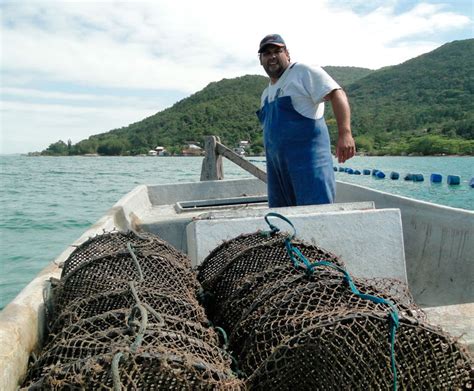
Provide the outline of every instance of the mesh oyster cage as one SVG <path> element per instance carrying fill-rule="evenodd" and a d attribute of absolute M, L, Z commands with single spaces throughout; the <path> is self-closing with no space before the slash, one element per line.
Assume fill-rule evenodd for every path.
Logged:
<path fill-rule="evenodd" d="M 84 318 L 88 318 L 99 315 L 105 312 L 122 309 L 128 309 L 139 303 L 146 305 L 154 309 L 156 312 L 172 316 L 178 319 L 182 319 L 208 326 L 209 322 L 203 308 L 194 297 L 177 297 L 168 293 L 163 293 L 158 290 L 144 286 L 140 286 L 136 291 L 136 298 L 131 288 L 120 290 L 102 292 L 74 302 L 68 306 L 64 308 L 60 315 L 51 320 L 50 329 L 50 333 L 54 334 Z"/>
<path fill-rule="evenodd" d="M 270 298 L 279 293 L 293 290 L 299 284 L 311 281 L 323 279 L 325 285 L 329 284 L 328 275 L 338 290 L 344 289 L 346 294 L 350 294 L 345 286 L 341 285 L 342 277 L 330 269 L 326 270 L 319 270 L 317 276 L 304 274 L 301 270 L 289 263 L 275 267 L 253 275 L 242 281 L 240 286 L 235 293 L 220 305 L 213 318 L 213 322 L 231 334 L 241 319 L 245 319 L 251 311 L 256 311 L 260 305 L 265 305 Z M 378 294 L 387 299 L 394 299 L 401 312 L 419 319 L 426 319 L 425 315 L 415 303 L 405 284 L 398 280 L 374 278 L 369 279 L 359 278 L 355 280 L 357 285 L 362 287 L 362 292 L 368 294 Z M 309 299 L 314 309 L 315 296 Z M 326 287 L 324 292 L 316 291 L 321 294 L 329 294 Z M 319 304 L 325 300 L 317 298 Z M 338 295 L 337 290 L 333 294 Z"/>
<path fill-rule="evenodd" d="M 129 252 L 103 256 L 84 262 L 58 282 L 51 287 L 50 299 L 48 307 L 54 317 L 61 313 L 64 307 L 79 299 L 101 292 L 126 288 L 130 280 L 139 281 L 143 285 L 154 288 L 158 291 L 168 293 L 186 299 L 195 297 L 195 292 L 198 288 L 198 283 L 192 271 L 173 259 L 153 254 L 142 254 L 135 251 L 136 259 Z"/>
<path fill-rule="evenodd" d="M 253 301 L 251 306 L 243 314 L 230 335 L 229 342 L 230 348 L 236 355 L 241 356 L 245 354 L 245 350 L 252 348 L 252 334 L 261 328 L 261 324 L 268 325 L 275 323 L 274 325 L 285 324 L 286 319 L 302 319 L 302 323 L 317 321 L 319 316 L 337 316 L 346 312 L 357 313 L 382 311 L 386 313 L 386 320 L 388 325 L 390 308 L 383 304 L 360 298 L 352 292 L 342 280 L 341 275 L 333 270 L 318 270 L 316 274 L 308 275 L 303 273 L 292 275 L 267 286 L 260 293 Z M 399 312 L 408 318 L 418 320 L 419 308 L 413 304 L 408 306 L 395 302 L 392 296 L 378 288 L 356 280 L 360 292 L 369 295 L 376 295 L 381 298 L 390 298 Z M 280 334 L 276 332 L 268 350 L 272 350 L 286 334 Z"/>
<path fill-rule="evenodd" d="M 207 390 L 237 391 L 245 388 L 243 381 L 236 378 L 229 370 L 206 364 L 190 355 L 179 355 L 172 351 L 151 354 L 142 352 L 130 353 L 104 354 L 66 364 L 58 364 L 53 366 L 48 373 L 35 383 L 29 385 L 29 390 L 51 390 L 78 389 L 113 391 L 118 390 Z"/>
<path fill-rule="evenodd" d="M 205 389 L 241 389 L 242 382 L 236 379 L 230 367 L 231 359 L 220 347 L 220 342 L 214 330 L 209 328 L 209 322 L 197 299 L 196 293 L 199 285 L 188 258 L 152 235 L 143 236 L 132 233 L 123 234 L 114 232 L 92 238 L 77 249 L 65 263 L 61 280 L 53 280 L 47 293 L 51 330 L 49 342 L 39 359 L 30 369 L 28 389 L 61 389 L 65 388 L 96 389 L 192 389 L 196 386 Z M 126 314 L 140 312 L 140 321 L 133 319 L 133 326 L 125 321 Z"/>
<path fill-rule="evenodd" d="M 324 390 L 355 389 L 393 389 L 393 374 L 390 366 L 389 343 L 387 338 L 388 326 L 385 315 L 374 313 L 347 314 L 336 317 L 320 317 L 316 323 L 284 339 L 263 360 L 259 359 L 255 367 L 255 357 L 245 363 L 251 366 L 252 373 L 248 381 L 249 388 L 255 390 L 269 390 L 307 389 Z M 424 324 L 413 324 L 402 318 L 395 343 L 395 350 L 399 389 L 472 389 L 472 363 L 466 351 L 444 332 Z M 286 319 L 287 325 L 292 319 Z"/>
<path fill-rule="evenodd" d="M 361 298 L 352 296 L 340 275 L 325 267 L 318 267 L 313 276 L 304 269 L 295 269 L 288 254 L 282 255 L 281 249 L 288 250 L 285 242 L 288 236 L 274 232 L 267 236 L 257 233 L 240 236 L 234 243 L 225 243 L 212 252 L 198 272 L 207 288 L 216 289 L 218 301 L 214 303 L 213 319 L 224 319 L 230 306 L 236 311 L 229 311 L 228 324 L 234 322 L 234 330 L 229 326 L 231 348 L 237 352 L 241 367 L 249 377 L 245 383 L 235 378 L 227 364 L 208 363 L 197 355 L 172 347 L 187 339 L 182 332 L 173 330 L 169 345 L 157 344 L 156 349 L 146 350 L 148 340 L 144 340 L 145 350 L 133 348 L 134 342 L 126 333 L 122 345 L 118 344 L 118 351 L 96 351 L 93 357 L 51 364 L 31 389 L 62 389 L 66 388 L 107 389 L 239 389 L 290 389 L 391 388 L 393 374 L 391 369 L 389 309 L 378 303 L 366 302 L 354 306 Z M 445 333 L 426 324 L 403 285 L 382 279 L 377 281 L 355 280 L 361 291 L 392 299 L 402 316 L 394 347 L 400 388 L 417 388 L 421 383 L 426 388 L 460 388 L 473 386 L 468 374 L 473 363 L 461 346 Z M 101 305 L 92 299 L 83 311 L 80 303 L 87 305 L 87 299 L 78 295 L 62 306 L 62 313 L 55 326 L 57 333 L 84 321 L 85 316 L 92 313 L 103 316 L 104 309 L 126 311 L 127 307 L 142 303 L 152 307 L 164 297 L 171 298 L 169 286 L 160 287 L 140 277 L 134 284 L 138 289 L 131 296 L 126 287 L 125 279 L 118 284 L 111 284 L 111 291 L 94 293 L 93 298 L 110 294 L 112 298 Z M 319 256 L 305 251 L 305 243 L 292 240 L 310 260 L 327 260 L 340 267 L 343 263 L 332 254 L 320 249 Z M 277 258 L 264 263 L 264 252 L 254 266 L 249 256 L 276 247 Z M 195 288 L 184 297 L 177 297 L 185 310 L 195 304 Z M 319 295 L 311 296 L 308 292 L 319 283 Z M 329 293 L 334 291 L 340 296 L 332 305 Z M 173 302 L 167 299 L 164 308 L 172 308 Z M 61 344 L 56 351 L 69 352 Z M 72 337 L 75 343 L 81 344 L 80 338 Z M 77 270 L 73 270 L 64 277 L 73 276 Z M 419 378 L 423 374 L 428 377 L 420 383 Z M 228 277 L 231 288 L 224 287 Z M 149 255 L 145 250 L 141 255 L 146 259 Z M 137 280 L 137 273 L 128 278 Z M 150 325 L 149 334 L 156 329 Z"/>
<path fill-rule="evenodd" d="M 191 264 L 189 258 L 168 243 L 157 236 L 149 233 L 139 233 L 132 231 L 125 232 L 116 231 L 102 233 L 90 238 L 76 248 L 67 259 L 62 266 L 61 279 L 66 276 L 84 262 L 90 261 L 92 259 L 98 258 L 120 252 L 126 252 L 129 244 L 139 252 L 159 254 L 165 257 L 170 257 L 190 268 Z"/>
<path fill-rule="evenodd" d="M 243 234 L 222 243 L 210 252 L 210 253 L 197 268 L 197 279 L 201 284 L 208 280 L 210 280 L 220 273 L 223 268 L 229 261 L 241 252 L 258 245 L 269 243 L 276 241 L 283 241 L 286 235 L 281 233 L 277 233 L 270 235 L 265 231 L 258 231 L 253 233 Z"/>
<path fill-rule="evenodd" d="M 356 288 L 352 279 L 337 261 L 318 256 L 314 257 L 304 253 L 302 246 L 289 235 L 283 238 L 288 257 L 293 265 L 302 268 L 301 274 L 316 272 L 321 279 L 321 266 L 345 272 L 336 278 L 330 269 L 325 278 L 335 279 L 340 293 L 346 292 L 352 296 L 345 307 L 336 302 L 327 306 L 321 305 L 318 311 L 307 311 L 302 315 L 298 315 L 298 305 L 302 310 L 309 305 L 304 300 L 296 302 L 293 313 L 286 312 L 288 304 L 281 297 L 291 286 L 282 289 L 283 294 L 275 299 L 274 292 L 275 284 L 264 281 L 252 286 L 252 278 L 261 271 L 268 277 L 274 272 L 270 269 L 279 267 L 280 262 L 271 262 L 267 269 L 256 267 L 248 260 L 249 267 L 242 273 L 227 273 L 235 260 L 248 251 L 225 243 L 212 252 L 207 260 L 217 253 L 218 261 L 210 260 L 211 266 L 207 272 L 205 262 L 199 271 L 203 277 L 199 280 L 207 290 L 214 294 L 211 309 L 207 308 L 211 320 L 220 322 L 226 329 L 231 331 L 230 342 L 231 352 L 236 353 L 240 366 L 250 377 L 247 385 L 252 389 L 339 389 L 334 386 L 345 383 L 317 380 L 311 374 L 317 371 L 317 365 L 300 365 L 302 361 L 316 352 L 296 343 L 294 347 L 302 350 L 302 354 L 290 363 L 270 361 L 268 356 L 281 349 L 286 349 L 284 342 L 299 335 L 302 331 L 324 322 L 329 334 L 346 322 L 345 318 L 354 319 L 369 318 L 374 323 L 378 336 L 370 338 L 371 324 L 366 322 L 361 327 L 370 333 L 360 343 L 366 347 L 365 353 L 374 357 L 384 357 L 382 364 L 385 383 L 379 381 L 376 374 L 369 383 L 358 382 L 346 383 L 358 389 L 375 388 L 391 388 L 397 385 L 396 368 L 402 372 L 399 383 L 404 388 L 417 388 L 420 378 L 427 374 L 429 378 L 424 384 L 436 389 L 438 383 L 456 387 L 473 387 L 469 372 L 472 366 L 471 358 L 455 340 L 441 331 L 426 324 L 426 317 L 416 305 L 405 286 L 400 281 L 384 279 L 363 279 L 355 280 L 360 289 Z M 304 368 L 298 372 L 306 371 L 309 375 L 293 376 L 291 382 L 284 380 L 290 378 L 285 367 Z M 322 363 L 331 367 L 331 361 L 348 363 L 341 358 L 329 355 L 319 357 Z M 345 341 L 336 342 L 351 347 L 351 339 L 356 338 L 358 333 L 351 333 L 350 327 Z M 285 268 L 289 273 L 281 272 L 280 281 L 290 280 L 294 270 L 290 267 Z M 429 341 L 421 349 L 429 348 L 434 350 L 424 355 L 416 350 L 424 344 L 424 340 Z M 396 326 L 403 330 L 399 342 L 395 337 Z M 347 377 L 351 378 L 351 369 L 338 367 Z M 369 342 L 375 339 L 377 343 L 375 351 L 371 351 Z M 365 302 L 356 309 L 353 305 L 353 300 Z M 265 321 L 274 326 L 265 331 Z M 355 351 L 356 360 L 365 359 Z M 242 325 L 246 323 L 247 329 L 242 332 Z M 257 238 L 262 234 L 258 232 L 252 235 Z M 231 249 L 229 255 L 224 254 L 227 248 Z M 324 345 L 325 341 L 321 340 L 315 343 Z M 277 231 L 269 224 L 273 234 Z M 241 328 L 240 340 L 236 338 Z M 430 331 L 423 335 L 421 329 Z M 267 314 L 273 308 L 272 317 Z M 418 356 L 419 360 L 409 367 Z M 407 333 L 410 328 L 416 332 Z M 337 377 L 337 370 L 331 374 Z M 404 348 L 410 352 L 405 355 Z M 280 379 L 275 382 L 271 377 Z M 321 297 L 315 297 L 316 303 Z M 445 353 L 449 349 L 453 354 Z M 219 284 L 224 288 L 219 291 Z M 253 293 L 255 287 L 259 292 Z M 402 316 L 401 322 L 397 314 Z"/>
<path fill-rule="evenodd" d="M 255 301 L 261 292 L 269 285 L 274 284 L 284 278 L 288 278 L 293 275 L 301 276 L 301 271 L 296 269 L 290 264 L 285 264 L 254 274 L 241 280 L 239 288 L 226 300 L 215 306 L 220 309 L 213 312 L 213 322 L 224 329 L 230 334 L 232 333 L 242 317 L 245 317 L 246 312 L 255 305 Z"/>
<path fill-rule="evenodd" d="M 56 335 L 44 349 L 40 357 L 30 368 L 28 372 L 27 380 L 34 382 L 49 372 L 50 366 L 59 362 L 63 364 L 107 353 L 115 353 L 119 351 L 128 351 L 132 345 L 139 343 L 140 352 L 155 353 L 167 350 L 182 354 L 191 354 L 196 360 L 220 368 L 230 367 L 231 361 L 228 354 L 220 349 L 218 336 L 212 329 L 204 327 L 200 324 L 162 314 L 147 313 L 144 317 L 139 316 L 142 312 L 133 310 L 123 310 L 111 311 L 94 317 L 83 319 L 69 326 Z"/>
<path fill-rule="evenodd" d="M 222 256 L 222 264 L 217 272 L 204 281 L 200 281 L 203 288 L 206 304 L 205 304 L 208 315 L 212 322 L 217 313 L 218 315 L 222 309 L 221 305 L 236 293 L 245 280 L 255 274 L 278 266 L 292 264 L 284 241 L 285 235 L 278 235 L 277 239 L 269 241 L 260 233 L 255 234 L 262 237 L 263 244 L 255 245 L 237 253 L 236 255 L 226 258 Z M 343 266 L 343 263 L 335 255 L 316 246 L 299 241 L 293 241 L 294 244 L 298 246 L 303 254 L 308 258 L 329 261 L 336 265 Z M 210 255 L 208 258 L 210 264 L 214 264 Z M 202 271 L 207 267 L 203 266 Z"/>

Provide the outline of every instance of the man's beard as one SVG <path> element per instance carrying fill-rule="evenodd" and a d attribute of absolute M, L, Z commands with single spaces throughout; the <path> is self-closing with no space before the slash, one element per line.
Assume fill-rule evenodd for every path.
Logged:
<path fill-rule="evenodd" d="M 268 76 L 273 79 L 277 79 L 284 73 L 285 69 L 279 61 L 278 63 L 264 66 L 264 68 Z"/>

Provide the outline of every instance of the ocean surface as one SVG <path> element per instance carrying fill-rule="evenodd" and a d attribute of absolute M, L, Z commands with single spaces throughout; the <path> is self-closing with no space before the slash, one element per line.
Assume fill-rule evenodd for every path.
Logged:
<path fill-rule="evenodd" d="M 0 157 L 0 309 L 16 296 L 34 276 L 93 224 L 118 200 L 137 185 L 199 181 L 202 158 L 198 157 L 32 157 L 11 155 Z M 342 166 L 361 170 L 365 168 L 383 170 L 387 175 L 386 179 L 377 179 L 371 176 L 358 176 L 337 172 L 336 179 L 355 183 L 380 190 L 449 206 L 474 210 L 474 190 L 467 185 L 474 174 L 474 157 L 355 157 Z M 247 173 L 232 163 L 224 159 L 224 173 L 226 179 L 250 177 Z M 426 178 L 424 182 L 405 182 L 402 177 L 407 173 L 421 173 Z M 447 186 L 446 175 L 461 175 L 461 186 Z M 431 173 L 443 174 L 443 184 L 430 184 L 429 178 Z M 399 172 L 401 179 L 397 181 L 387 179 L 392 170 Z M 248 158 L 254 163 L 264 168 L 264 158 Z"/>

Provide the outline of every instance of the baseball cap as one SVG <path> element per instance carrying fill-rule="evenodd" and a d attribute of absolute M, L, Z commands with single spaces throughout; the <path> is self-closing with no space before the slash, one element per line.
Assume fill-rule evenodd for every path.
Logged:
<path fill-rule="evenodd" d="M 270 45 L 274 45 L 279 47 L 283 47 L 286 46 L 286 45 L 282 37 L 278 34 L 271 34 L 266 36 L 261 40 L 258 53 L 262 52 L 265 46 Z"/>

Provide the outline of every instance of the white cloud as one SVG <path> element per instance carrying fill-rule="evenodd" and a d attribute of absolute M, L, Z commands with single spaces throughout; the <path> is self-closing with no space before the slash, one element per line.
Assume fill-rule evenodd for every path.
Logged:
<path fill-rule="evenodd" d="M 13 153 L 23 153 L 45 149 L 50 144 L 59 140 L 66 141 L 70 139 L 75 143 L 93 134 L 103 133 L 112 129 L 122 127 L 154 114 L 155 110 L 147 110 L 125 106 L 118 108 L 116 106 L 95 108 L 91 107 L 70 106 L 58 104 L 44 104 L 9 102 L 3 102 L 0 108 L 0 114 L 2 118 L 2 125 L 0 149 L 0 153 L 4 154 Z"/>
<path fill-rule="evenodd" d="M 7 42 L 15 42 L 17 45 L 7 45 L 4 49 L 4 66 L 7 70 L 14 71 L 32 72 L 34 76 L 53 80 L 78 82 L 110 87 L 147 88 L 158 89 L 176 89 L 190 93 L 202 88 L 211 81 L 230 76 L 237 76 L 251 69 L 243 69 L 238 66 L 230 64 L 223 69 L 217 65 L 221 59 L 219 54 L 212 57 L 207 49 L 193 51 L 193 48 L 180 48 L 178 53 L 173 53 L 160 57 L 153 57 L 152 52 L 153 48 L 130 42 L 121 43 L 102 35 L 94 35 L 81 40 L 71 40 L 61 35 L 55 35 L 42 31 L 31 31 L 26 34 L 22 31 L 6 31 L 3 36 Z M 253 71 L 258 71 L 256 64 Z"/>
<path fill-rule="evenodd" d="M 158 106 L 156 101 L 152 102 L 146 98 L 131 96 L 121 97 L 123 96 L 90 94 L 78 93 L 69 93 L 53 91 L 47 91 L 35 89 L 23 88 L 7 87 L 2 89 L 2 94 L 14 97 L 29 98 L 48 100 L 82 101 L 91 104 L 97 104 L 105 101 L 109 104 L 115 103 L 114 104 L 122 106 L 138 105 L 142 106 L 148 103 L 149 109 L 153 108 L 158 111 L 164 107 L 164 105 Z"/>
<path fill-rule="evenodd" d="M 185 96 L 201 89 L 210 82 L 246 74 L 263 74 L 256 55 L 259 40 L 267 33 L 279 32 L 286 40 L 294 60 L 312 64 L 361 66 L 373 69 L 402 62 L 440 46 L 439 34 L 469 28 L 471 22 L 468 16 L 448 11 L 446 6 L 415 1 L 411 9 L 396 12 L 397 0 L 363 2 L 359 0 L 333 2 L 328 0 L 307 2 L 275 0 L 271 3 L 246 0 L 232 3 L 212 0 L 150 1 L 31 1 L 1 3 L 2 17 L 1 48 L 2 87 L 11 89 L 34 90 L 51 82 L 97 88 L 118 89 L 148 89 L 164 96 L 166 90 L 179 91 Z M 21 134 L 20 124 L 28 128 L 28 117 L 38 130 L 41 123 L 34 110 L 19 120 L 5 110 L 2 122 L 3 145 L 7 144 L 11 138 L 5 136 L 6 130 L 14 128 Z M 81 99 L 85 101 L 89 99 L 78 95 L 60 96 L 58 91 L 34 92 L 30 98 L 50 99 Z M 147 112 L 154 103 L 138 99 L 131 103 L 137 116 L 132 121 L 138 121 L 142 112 Z M 116 123 L 111 115 L 101 116 L 102 131 L 131 122 Z M 59 126 L 64 124 L 64 116 L 60 116 L 57 124 L 45 124 L 42 133 L 61 132 Z M 106 106 L 115 107 L 117 98 L 101 95 L 96 101 L 100 99 Z M 79 133 L 93 134 L 96 128 L 84 127 Z M 364 7 L 364 14 L 353 11 L 351 7 Z M 88 104 L 91 109 L 94 105 L 93 99 Z M 157 103 L 155 112 L 161 107 Z"/>
<path fill-rule="evenodd" d="M 395 15 L 393 5 L 382 6 L 363 16 L 346 9 L 331 10 L 324 1 L 308 3 L 303 14 L 300 6 L 288 7 L 288 3 L 280 0 L 272 3 L 274 10 L 285 9 L 283 22 L 280 14 L 270 9 L 267 3 L 245 1 L 235 5 L 224 2 L 203 0 L 199 1 L 116 2 L 82 3 L 60 2 L 51 7 L 30 3 L 8 11 L 6 17 L 15 18 L 18 28 L 3 28 L 4 52 L 3 67 L 10 70 L 32 71 L 53 79 L 78 81 L 107 86 L 116 86 L 120 83 L 136 88 L 169 88 L 192 92 L 213 81 L 246 73 L 261 72 L 255 57 L 258 40 L 269 31 L 279 31 L 286 38 L 293 53 L 303 61 L 339 65 L 356 65 L 374 68 L 401 62 L 426 49 L 428 45 L 393 48 L 393 43 L 412 36 L 465 26 L 470 22 L 466 16 L 443 11 L 442 6 L 423 3 L 400 15 Z M 427 50 L 439 46 L 439 42 L 432 42 Z"/>

